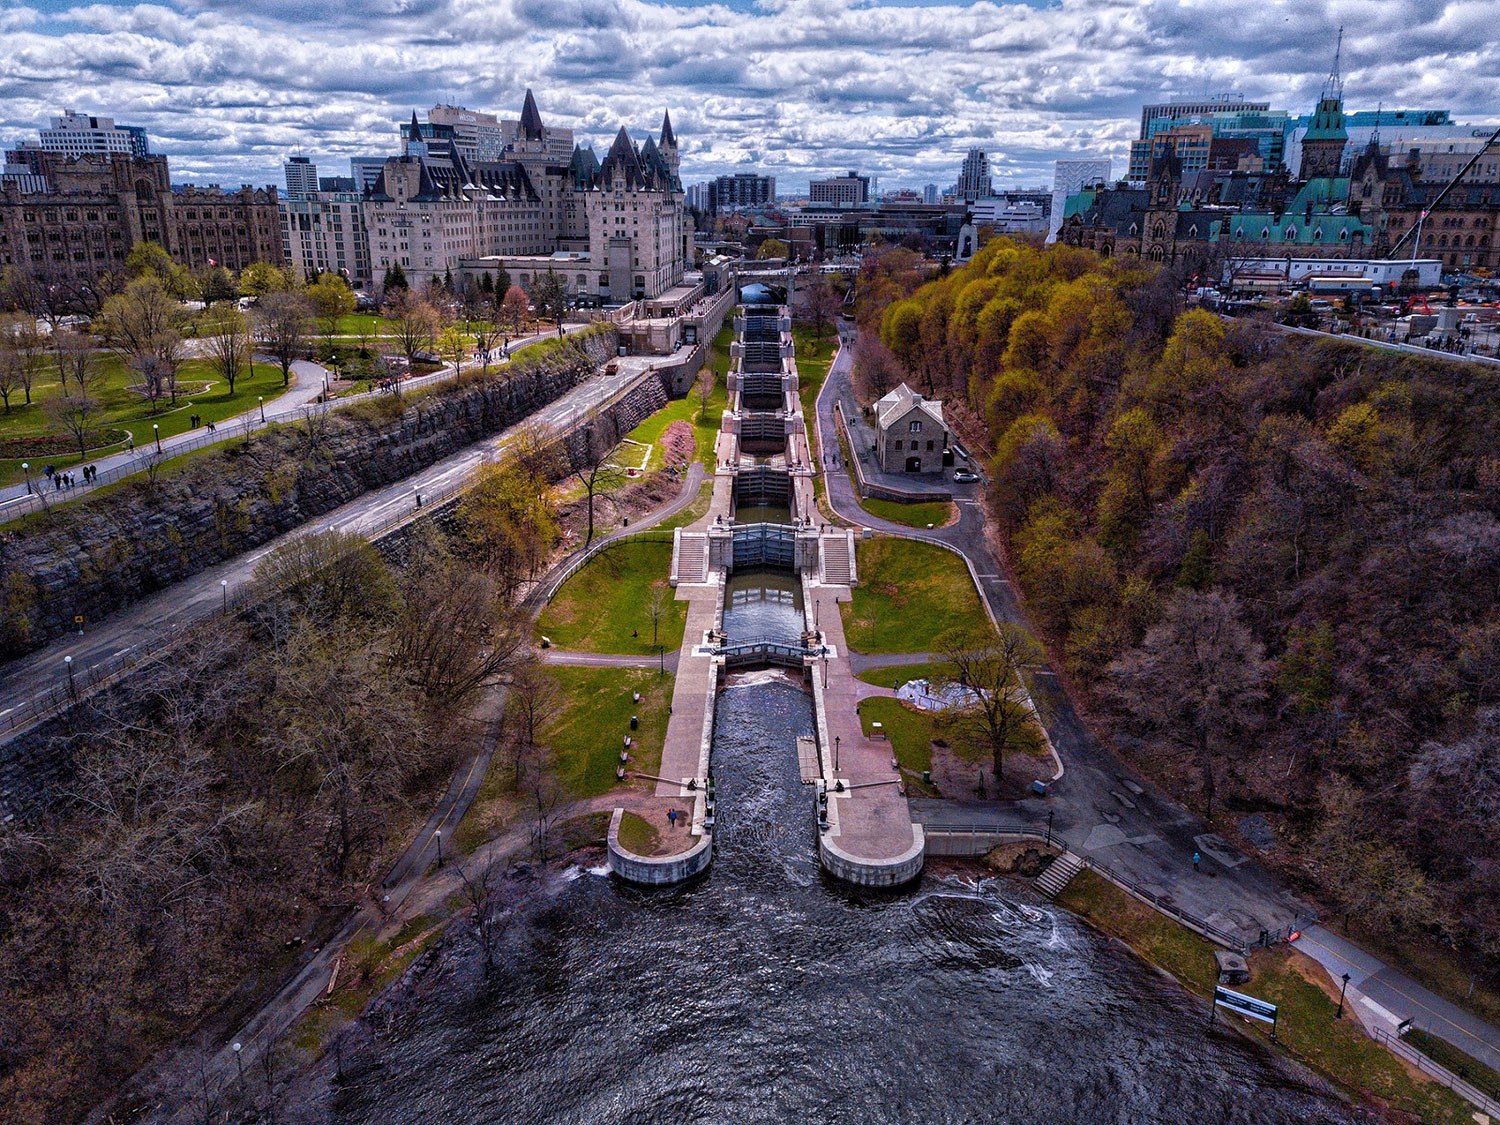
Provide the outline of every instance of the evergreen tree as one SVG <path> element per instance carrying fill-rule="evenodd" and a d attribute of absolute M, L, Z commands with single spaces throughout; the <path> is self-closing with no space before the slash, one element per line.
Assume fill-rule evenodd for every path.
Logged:
<path fill-rule="evenodd" d="M 383 278 L 382 287 L 388 293 L 397 289 L 405 290 L 409 288 L 409 284 L 402 268 L 399 263 L 395 263 L 386 270 Z"/>
<path fill-rule="evenodd" d="M 494 280 L 488 271 L 483 271 L 480 277 L 478 286 L 481 293 L 492 294 L 495 290 Z"/>

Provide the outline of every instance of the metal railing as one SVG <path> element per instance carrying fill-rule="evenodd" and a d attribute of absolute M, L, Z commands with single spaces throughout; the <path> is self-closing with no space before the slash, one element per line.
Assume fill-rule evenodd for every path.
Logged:
<path fill-rule="evenodd" d="M 1405 1061 L 1414 1066 L 1423 1073 L 1448 1088 L 1492 1118 L 1500 1118 L 1500 1103 L 1459 1076 L 1441 1065 L 1419 1050 L 1406 1043 L 1400 1036 L 1379 1028 L 1371 1029 L 1372 1037 Z"/>
<path fill-rule="evenodd" d="M 1070 850 L 1067 840 L 1060 834 L 1050 831 L 1046 825 L 1015 824 L 1011 825 L 924 825 L 924 831 L 928 836 L 941 834 L 974 836 L 994 836 L 1036 839 L 1066 851 Z"/>

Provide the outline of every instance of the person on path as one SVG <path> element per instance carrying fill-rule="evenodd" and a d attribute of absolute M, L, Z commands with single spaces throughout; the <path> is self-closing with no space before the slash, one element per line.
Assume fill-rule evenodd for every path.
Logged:
<path fill-rule="evenodd" d="M 669 809 L 668 815 L 669 823 L 674 829 L 678 815 L 678 814 L 674 807 L 673 809 Z"/>
<path fill-rule="evenodd" d="M 1200 871 L 1201 856 L 1199 852 L 1195 850 L 1192 856 L 1192 863 L 1195 871 Z"/>

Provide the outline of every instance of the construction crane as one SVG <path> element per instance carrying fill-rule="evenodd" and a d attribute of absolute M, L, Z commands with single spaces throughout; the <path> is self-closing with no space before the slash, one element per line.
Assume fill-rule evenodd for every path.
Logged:
<path fill-rule="evenodd" d="M 1391 248 L 1387 255 L 1387 259 L 1395 259 L 1409 238 L 1419 238 L 1422 223 L 1429 214 L 1436 209 L 1484 154 L 1500 139 L 1500 129 L 1497 129 L 1490 137 L 1434 199 L 1423 207 L 1417 224 L 1405 232 Z M 1415 244 L 1412 251 L 1413 260 L 1418 250 Z"/>

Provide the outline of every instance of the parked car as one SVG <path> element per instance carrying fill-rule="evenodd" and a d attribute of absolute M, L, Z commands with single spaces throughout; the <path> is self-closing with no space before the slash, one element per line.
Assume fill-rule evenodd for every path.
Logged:
<path fill-rule="evenodd" d="M 979 481 L 979 476 L 974 471 L 960 469 L 954 472 L 953 476 L 954 482 L 967 483 Z"/>

